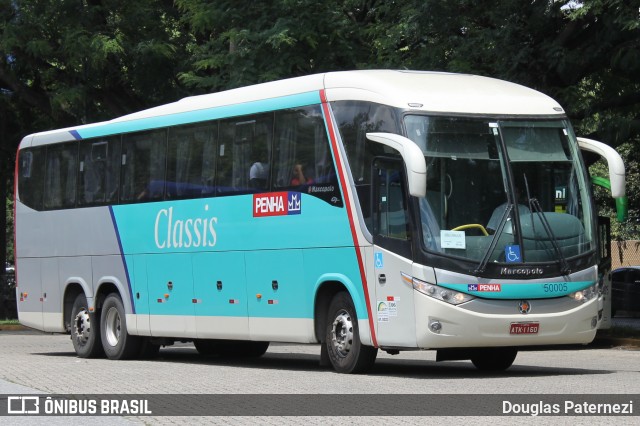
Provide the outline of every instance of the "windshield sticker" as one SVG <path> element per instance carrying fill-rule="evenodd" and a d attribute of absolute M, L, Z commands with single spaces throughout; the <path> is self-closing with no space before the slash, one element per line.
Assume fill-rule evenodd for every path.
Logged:
<path fill-rule="evenodd" d="M 440 230 L 441 244 L 441 248 L 461 249 L 466 249 L 465 235 L 465 231 L 460 231 Z"/>
<path fill-rule="evenodd" d="M 521 257 L 520 246 L 518 245 L 507 245 L 505 248 L 505 259 L 507 263 L 521 263 Z"/>

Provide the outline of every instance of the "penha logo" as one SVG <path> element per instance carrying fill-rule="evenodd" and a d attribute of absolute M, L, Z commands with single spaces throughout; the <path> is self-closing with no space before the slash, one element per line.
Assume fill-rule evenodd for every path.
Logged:
<path fill-rule="evenodd" d="M 257 217 L 276 216 L 301 214 L 301 192 L 274 192 L 276 193 L 256 194 L 253 197 L 253 216 Z"/>
<path fill-rule="evenodd" d="M 468 287 L 468 291 L 479 292 L 501 292 L 501 284 L 469 284 Z"/>

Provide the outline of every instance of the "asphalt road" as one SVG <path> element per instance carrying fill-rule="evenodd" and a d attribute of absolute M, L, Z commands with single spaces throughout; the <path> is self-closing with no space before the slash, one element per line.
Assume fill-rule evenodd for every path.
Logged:
<path fill-rule="evenodd" d="M 356 394 L 383 395 L 404 394 L 425 395 L 424 403 L 428 404 L 432 395 L 461 394 L 449 402 L 455 406 L 464 403 L 465 399 L 490 394 L 516 395 L 521 394 L 552 395 L 594 394 L 605 399 L 608 394 L 640 394 L 640 351 L 635 347 L 596 345 L 550 350 L 520 352 L 513 366 L 502 374 L 479 373 L 468 361 L 435 363 L 435 351 L 404 352 L 394 357 L 381 352 L 373 371 L 366 375 L 342 375 L 319 367 L 319 345 L 272 344 L 265 356 L 257 360 L 201 358 L 191 344 L 181 344 L 161 349 L 158 359 L 147 361 L 112 361 L 104 359 L 80 359 L 75 356 L 68 336 L 25 331 L 0 332 L 0 394 L 35 392 L 49 394 L 208 394 L 231 395 L 236 394 L 351 395 Z M 18 418 L 0 419 L 3 424 L 85 424 L 89 420 L 98 424 L 129 423 L 164 424 L 256 424 L 320 424 L 369 423 L 372 419 L 355 404 L 352 416 L 330 417 L 226 417 L 98 417 L 90 419 L 59 417 Z M 395 417 L 380 417 L 385 423 L 400 424 L 522 424 L 533 420 L 527 417 Z M 598 417 L 598 424 L 637 424 L 637 417 Z M 573 424 L 576 418 L 584 425 L 590 422 L 587 418 L 560 417 L 562 423 Z"/>

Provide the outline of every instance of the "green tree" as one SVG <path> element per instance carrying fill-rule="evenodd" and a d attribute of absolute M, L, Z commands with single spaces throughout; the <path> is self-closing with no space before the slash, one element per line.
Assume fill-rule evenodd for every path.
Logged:
<path fill-rule="evenodd" d="M 209 1 L 203 0 L 175 0 L 182 15 L 182 23 L 191 30 L 192 38 L 187 49 L 191 54 L 190 67 L 179 75 L 181 82 L 197 91 L 215 91 L 272 80 L 321 72 L 369 67 L 370 49 L 366 35 L 365 27 L 375 19 L 375 1 L 351 1 L 278 0 L 266 2 L 240 2 L 232 0 Z"/>

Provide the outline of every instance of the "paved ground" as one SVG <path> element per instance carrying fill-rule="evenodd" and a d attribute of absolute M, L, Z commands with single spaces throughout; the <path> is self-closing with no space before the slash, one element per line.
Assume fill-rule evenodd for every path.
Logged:
<path fill-rule="evenodd" d="M 79 359 L 74 354 L 68 336 L 20 331 L 0 333 L 0 394 L 39 392 L 49 394 L 289 394 L 398 394 L 425 395 L 424 404 L 434 403 L 432 395 L 461 394 L 447 402 L 458 408 L 470 397 L 480 398 L 487 394 L 617 394 L 640 394 L 640 372 L 637 366 L 640 350 L 626 348 L 595 348 L 549 351 L 530 351 L 519 354 L 513 367 L 505 374 L 489 374 L 477 372 L 468 362 L 434 363 L 435 352 L 404 352 L 398 356 L 381 355 L 373 374 L 358 376 L 341 375 L 319 368 L 317 345 L 273 345 L 263 359 L 253 361 L 209 359 L 199 357 L 192 345 L 182 344 L 162 350 L 159 359 L 152 361 L 111 361 L 104 359 Z M 493 423 L 500 425 L 523 424 L 550 424 L 550 418 L 538 419 L 519 417 L 379 417 L 353 417 L 200 417 L 74 418 L 68 417 L 17 419 L 0 419 L 1 424 L 28 424 L 65 425 L 93 423 L 102 424 L 275 424 L 368 424 L 372 422 L 413 425 L 426 424 L 477 425 Z M 553 424 L 608 424 L 613 425 L 638 424 L 629 418 L 553 418 Z M 362 413 L 360 407 L 354 406 L 353 413 Z"/>
<path fill-rule="evenodd" d="M 395 357 L 382 353 L 373 374 L 361 376 L 340 375 L 318 368 L 318 347 L 314 345 L 272 345 L 265 358 L 255 361 L 227 361 L 201 359 L 190 344 L 181 344 L 162 350 L 160 358 L 153 361 L 127 361 L 115 362 L 103 359 L 87 360 L 75 357 L 68 336 L 16 330 L 0 333 L 0 394 L 24 394 L 33 393 L 56 394 L 294 394 L 425 394 L 424 404 L 431 403 L 430 395 L 461 394 L 460 398 L 452 398 L 450 403 L 457 407 L 471 395 L 497 394 L 576 394 L 640 394 L 639 349 L 629 347 L 629 341 L 619 341 L 612 350 L 610 340 L 603 340 L 593 348 L 585 350 L 531 351 L 521 353 L 507 375 L 490 375 L 479 373 L 467 362 L 435 363 L 435 352 L 405 352 Z M 616 417 L 581 418 L 467 417 L 290 417 L 274 416 L 270 417 L 94 417 L 0 418 L 0 424 L 44 424 L 48 425 L 101 424 L 304 424 L 314 425 L 381 422 L 395 424 L 445 424 L 458 425 L 505 424 L 558 424 L 639 424 L 632 419 Z M 640 318 L 614 318 L 614 326 L 640 328 Z"/>

